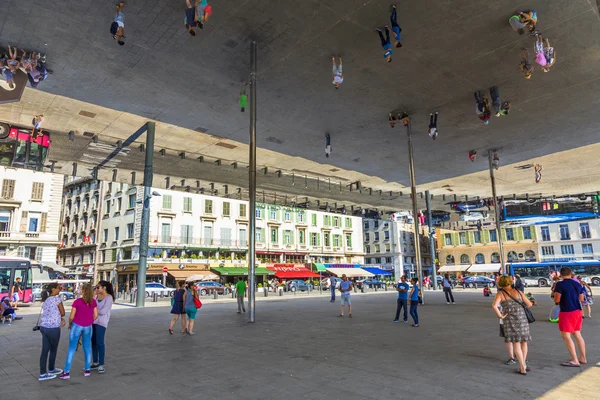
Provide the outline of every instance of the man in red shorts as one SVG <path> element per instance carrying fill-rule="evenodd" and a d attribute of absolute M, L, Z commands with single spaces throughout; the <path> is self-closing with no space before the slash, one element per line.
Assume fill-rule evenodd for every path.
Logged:
<path fill-rule="evenodd" d="M 560 274 L 563 280 L 556 283 L 554 295 L 554 301 L 560 305 L 559 324 L 559 330 L 570 354 L 571 360 L 561 363 L 562 366 L 569 367 L 580 367 L 581 364 L 587 364 L 585 344 L 584 340 L 581 334 L 582 322 L 582 308 L 581 304 L 584 300 L 584 289 L 579 283 L 572 279 L 572 270 L 567 267 L 561 267 Z M 580 357 L 577 356 L 577 351 L 572 336 L 574 337 L 580 352 Z"/>

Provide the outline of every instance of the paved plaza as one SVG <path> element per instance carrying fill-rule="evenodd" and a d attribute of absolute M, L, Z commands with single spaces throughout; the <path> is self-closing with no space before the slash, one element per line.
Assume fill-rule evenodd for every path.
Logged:
<path fill-rule="evenodd" d="M 31 331 L 36 315 L 29 314 L 11 326 L 0 324 L 0 381 L 4 382 L 1 399 L 187 399 L 191 398 L 240 399 L 500 399 L 568 398 L 591 399 L 600 397 L 600 369 L 597 365 L 600 343 L 598 319 L 585 319 L 583 332 L 588 346 L 589 366 L 579 369 L 558 366 L 569 357 L 555 325 L 546 321 L 551 302 L 545 290 L 533 289 L 540 304 L 533 309 L 538 321 L 533 324 L 529 361 L 532 371 L 525 377 L 515 374 L 516 367 L 502 365 L 507 357 L 502 339 L 498 337 L 497 321 L 490 308 L 491 300 L 472 290 L 456 291 L 457 305 L 446 305 L 441 292 L 426 292 L 426 305 L 420 308 L 421 328 L 392 323 L 395 309 L 395 296 L 393 292 L 354 296 L 354 318 L 337 318 L 339 303 L 332 304 L 324 297 L 315 296 L 275 298 L 257 302 L 257 323 L 248 325 L 246 315 L 237 315 L 234 303 L 213 304 L 207 301 L 198 315 L 196 336 L 192 337 L 178 333 L 170 337 L 167 329 L 170 318 L 168 307 L 114 310 L 107 334 L 107 373 L 86 378 L 80 374 L 83 355 L 81 350 L 76 354 L 71 381 L 37 381 L 41 335 Z M 67 349 L 67 331 L 64 329 L 56 367 L 62 367 Z"/>

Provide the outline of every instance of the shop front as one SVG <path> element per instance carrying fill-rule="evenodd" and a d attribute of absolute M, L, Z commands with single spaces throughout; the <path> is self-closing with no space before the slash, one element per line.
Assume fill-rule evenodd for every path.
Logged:
<path fill-rule="evenodd" d="M 316 278 L 320 278 L 319 274 L 313 272 L 303 264 L 274 264 L 272 265 L 267 265 L 267 269 L 268 269 L 274 272 L 276 278 L 281 279 L 301 279 Z"/>
<path fill-rule="evenodd" d="M 215 264 L 211 265 L 210 271 L 220 276 L 219 282 L 223 284 L 232 284 L 236 282 L 238 277 L 248 277 L 248 267 L 231 264 Z M 267 283 L 268 277 L 270 275 L 274 275 L 273 271 L 267 269 L 265 265 L 261 264 L 255 268 L 256 281 L 263 284 Z"/>

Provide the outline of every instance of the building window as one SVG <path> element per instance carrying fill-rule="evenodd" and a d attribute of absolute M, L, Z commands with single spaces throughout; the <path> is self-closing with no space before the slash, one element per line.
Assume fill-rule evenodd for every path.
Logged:
<path fill-rule="evenodd" d="M 392 258 L 390 257 L 386 257 L 386 259 L 385 259 L 387 264 L 391 264 L 392 262 Z"/>
<path fill-rule="evenodd" d="M 286 221 L 290 221 L 291 219 L 291 214 L 289 210 L 285 210 L 284 213 L 284 220 Z"/>
<path fill-rule="evenodd" d="M 380 246 L 381 245 L 377 244 L 375 246 L 375 253 L 380 253 Z"/>
<path fill-rule="evenodd" d="M 118 261 L 117 258 L 117 249 L 112 249 L 111 254 L 111 261 Z"/>
<path fill-rule="evenodd" d="M 574 254 L 574 246 L 572 245 L 561 245 L 561 254 L 565 255 L 569 255 Z"/>
<path fill-rule="evenodd" d="M 389 231 L 385 231 L 384 234 L 384 240 L 389 240 L 390 234 L 389 236 Z"/>
<path fill-rule="evenodd" d="M 310 245 L 313 246 L 318 246 L 318 234 L 316 233 L 311 233 L 311 241 Z"/>
<path fill-rule="evenodd" d="M 208 200 L 205 200 L 205 206 L 204 210 L 205 214 L 211 215 L 213 211 L 213 202 L 214 201 L 206 199 Z"/>
<path fill-rule="evenodd" d="M 338 234 L 334 235 L 333 236 L 333 247 L 335 248 L 339 248 L 340 246 L 340 235 L 336 235 Z"/>
<path fill-rule="evenodd" d="M 228 202 L 223 202 L 223 208 L 222 215 L 228 217 L 230 216 L 230 203 Z"/>
<path fill-rule="evenodd" d="M 389 253 L 390 251 L 391 253 L 391 248 L 390 244 L 385 244 L 385 251 Z"/>
<path fill-rule="evenodd" d="M 370 241 L 370 235 L 368 232 L 364 234 L 365 238 L 365 241 L 368 241 L 366 242 Z"/>
<path fill-rule="evenodd" d="M 514 233 L 513 228 L 507 228 L 505 229 L 506 239 L 508 241 L 514 241 Z"/>
<path fill-rule="evenodd" d="M 568 225 L 564 224 L 566 225 L 559 225 L 560 229 L 560 239 L 563 240 L 570 240 L 570 235 Z"/>
<path fill-rule="evenodd" d="M 269 218 L 272 220 L 277 220 L 277 210 L 274 208 L 270 208 Z"/>
<path fill-rule="evenodd" d="M 131 247 L 127 247 L 122 249 L 122 256 L 123 260 L 131 260 L 132 258 L 132 249 Z"/>
<path fill-rule="evenodd" d="M 495 252 L 491 254 L 491 263 L 500 263 L 500 257 L 499 253 Z"/>
<path fill-rule="evenodd" d="M 315 214 L 311 214 L 311 225 L 313 226 L 317 226 L 317 215 Z"/>
<path fill-rule="evenodd" d="M 334 217 L 333 218 L 333 226 L 336 227 L 340 227 L 340 218 L 336 216 Z"/>
<path fill-rule="evenodd" d="M 581 238 L 583 239 L 587 239 L 591 238 L 591 234 L 590 230 L 589 223 L 580 223 L 580 228 Z"/>
<path fill-rule="evenodd" d="M 370 254 L 370 246 L 365 246 L 365 252 L 368 254 Z"/>
<path fill-rule="evenodd" d="M 247 216 L 246 211 L 246 204 L 240 204 L 239 209 L 239 213 L 240 217 L 244 217 L 245 218 Z"/>
<path fill-rule="evenodd" d="M 447 255 L 446 260 L 446 265 L 454 265 L 455 261 L 454 258 L 455 257 L 451 255 Z M 405 258 L 406 263 L 408 263 L 407 258 Z"/>
<path fill-rule="evenodd" d="M 220 231 L 220 235 L 221 245 L 228 247 L 231 246 L 232 242 L 231 237 L 231 228 L 221 228 Z M 190 234 L 190 238 L 191 240 L 191 236 Z"/>
<path fill-rule="evenodd" d="M 239 229 L 238 237 L 239 239 L 239 247 L 246 247 L 247 245 L 247 233 L 246 229 L 242 228 L 243 229 Z"/>
<path fill-rule="evenodd" d="M 10 230 L 10 220 L 11 212 L 8 210 L 0 210 L 0 232 L 6 232 Z"/>
<path fill-rule="evenodd" d="M 128 223 L 127 226 L 127 239 L 132 239 L 134 236 L 134 223 Z"/>
<path fill-rule="evenodd" d="M 1 197 L 5 199 L 13 199 L 14 196 L 15 180 L 9 179 L 4 179 L 2 185 Z"/>
<path fill-rule="evenodd" d="M 287 230 L 285 230 L 284 233 L 284 244 L 291 244 L 292 240 L 291 239 L 291 231 Z"/>
<path fill-rule="evenodd" d="M 348 228 L 352 228 L 352 219 L 350 218 L 345 218 L 345 227 Z"/>
<path fill-rule="evenodd" d="M 104 229 L 103 232 L 103 243 L 106 243 L 108 240 L 108 229 Z"/>
<path fill-rule="evenodd" d="M 529 250 L 525 251 L 525 257 L 526 261 L 536 261 L 536 256 L 534 251 L 532 250 Z"/>
<path fill-rule="evenodd" d="M 374 232 L 374 239 L 375 241 L 379 241 L 379 232 Z"/>
<path fill-rule="evenodd" d="M 550 241 L 550 234 L 549 227 L 547 226 L 543 226 L 542 225 L 541 230 L 542 241 Z"/>
<path fill-rule="evenodd" d="M 271 231 L 271 243 L 278 244 L 278 229 L 276 228 L 272 228 Z"/>
<path fill-rule="evenodd" d="M 111 206 L 111 201 L 109 200 L 106 201 L 105 213 L 106 215 L 110 214 Z"/>
<path fill-rule="evenodd" d="M 497 242 L 497 231 L 495 230 L 490 230 L 489 232 L 490 238 L 490 242 Z"/>
<path fill-rule="evenodd" d="M 192 244 L 193 234 L 193 226 L 191 225 L 181 225 L 181 243 L 184 244 Z"/>
<path fill-rule="evenodd" d="M 460 258 L 460 263 L 463 264 L 468 264 L 470 263 L 469 256 L 466 254 L 462 254 Z"/>
<path fill-rule="evenodd" d="M 161 228 L 161 242 L 164 243 L 170 243 L 171 229 L 171 224 L 169 223 L 162 223 Z"/>
<path fill-rule="evenodd" d="M 100 262 L 103 263 L 106 261 L 106 251 L 104 250 L 103 249 L 100 253 Z"/>
<path fill-rule="evenodd" d="M 299 240 L 299 244 L 305 244 L 305 230 L 299 230 L 298 233 Z"/>
<path fill-rule="evenodd" d="M 262 217 L 262 209 L 258 207 L 257 207 L 255 211 L 255 216 L 257 219 L 261 219 Z"/>
<path fill-rule="evenodd" d="M 582 250 L 583 254 L 593 254 L 593 246 L 590 242 L 590 244 L 582 244 Z"/>
<path fill-rule="evenodd" d="M 541 247 L 542 255 L 545 256 L 552 256 L 555 254 L 554 250 L 554 246 L 543 246 Z"/>
<path fill-rule="evenodd" d="M 192 212 L 192 198 L 190 197 L 184 197 L 183 206 L 183 211 L 186 212 Z"/>
<path fill-rule="evenodd" d="M 38 232 L 39 230 L 40 221 L 41 213 L 39 213 L 29 212 L 29 219 L 27 232 Z"/>
<path fill-rule="evenodd" d="M 381 257 L 377 257 L 374 259 L 375 263 L 376 264 L 380 264 L 381 262 Z"/>
<path fill-rule="evenodd" d="M 324 244 L 326 247 L 330 247 L 331 246 L 330 237 L 331 236 L 329 232 L 324 232 Z"/>
<path fill-rule="evenodd" d="M 353 248 L 352 247 L 352 235 L 350 234 L 346 234 L 346 244 L 349 249 Z"/>
<path fill-rule="evenodd" d="M 40 182 L 34 182 L 33 181 L 32 186 L 31 200 L 35 200 L 40 201 L 43 199 L 44 183 Z"/>
<path fill-rule="evenodd" d="M 460 232 L 459 235 L 459 243 L 461 244 L 465 244 L 467 243 L 466 236 L 466 232 Z"/>
<path fill-rule="evenodd" d="M 507 255 L 507 261 L 510 262 L 514 262 L 518 260 L 518 256 L 516 252 L 514 251 L 509 251 Z"/>
<path fill-rule="evenodd" d="M 485 263 L 485 258 L 483 254 L 482 253 L 478 253 L 475 257 L 475 260 L 476 264 L 481 264 Z"/>
<path fill-rule="evenodd" d="M 128 196 L 128 208 L 131 209 L 135 208 L 136 198 L 136 194 L 132 194 Z"/>
<path fill-rule="evenodd" d="M 172 196 L 170 195 L 163 194 L 162 197 L 162 209 L 167 210 L 171 210 L 172 208 Z"/>
<path fill-rule="evenodd" d="M 474 243 L 481 243 L 481 232 L 479 231 L 474 231 L 473 233 Z"/>
<path fill-rule="evenodd" d="M 261 243 L 263 242 L 262 237 L 262 229 L 257 229 L 255 232 L 255 236 L 256 242 L 260 242 Z M 258 208 L 257 209 L 258 211 Z"/>
<path fill-rule="evenodd" d="M 298 212 L 297 215 L 297 221 L 301 223 L 304 223 L 305 221 L 305 213 L 303 212 Z"/>
<path fill-rule="evenodd" d="M 114 230 L 114 240 L 117 241 L 119 240 L 119 227 L 115 227 Z"/>
<path fill-rule="evenodd" d="M 444 241 L 445 245 L 449 246 L 452 245 L 452 235 L 448 233 L 444 234 Z"/>
<path fill-rule="evenodd" d="M 379 220 L 375 220 L 374 223 L 374 227 L 375 229 L 379 228 Z"/>
<path fill-rule="evenodd" d="M 369 221 L 366 221 L 365 219 L 364 224 L 364 229 L 367 230 L 369 229 Z"/>
<path fill-rule="evenodd" d="M 525 227 L 522 227 L 523 233 L 523 238 L 526 240 L 531 240 L 532 238 L 531 231 L 531 227 L 527 226 L 523 226 Z"/>

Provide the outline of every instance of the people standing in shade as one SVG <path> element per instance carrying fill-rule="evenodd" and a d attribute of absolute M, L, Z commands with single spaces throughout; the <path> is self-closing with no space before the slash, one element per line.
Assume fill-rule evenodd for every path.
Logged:
<path fill-rule="evenodd" d="M 353 287 L 353 284 L 348 278 L 345 274 L 343 274 L 339 289 L 341 293 L 341 310 L 340 317 L 344 317 L 345 304 L 348 306 L 348 314 L 349 318 L 352 318 L 352 308 L 351 295 L 351 291 Z"/>
<path fill-rule="evenodd" d="M 434 140 L 437 138 L 438 134 L 437 126 L 438 116 L 438 112 L 434 112 L 436 113 L 430 113 L 429 134 L 430 137 Z"/>
<path fill-rule="evenodd" d="M 331 143 L 330 133 L 326 133 L 325 136 L 326 143 L 325 150 L 325 154 L 328 159 L 330 155 L 332 150 Z"/>
<path fill-rule="evenodd" d="M 194 299 L 199 299 L 198 291 L 195 288 L 195 284 L 192 282 L 188 282 L 186 286 L 186 290 L 184 294 L 184 305 L 187 321 L 185 332 L 189 335 L 196 335 L 193 331 L 197 310 L 197 308 Z"/>
<path fill-rule="evenodd" d="M 520 35 L 523 35 L 527 26 L 526 23 L 522 22 L 521 19 L 521 13 L 517 12 L 510 17 L 508 21 L 512 29 Z"/>
<path fill-rule="evenodd" d="M 572 274 L 572 270 L 567 267 L 561 267 L 560 274 L 563 279 L 555 284 L 554 291 L 554 301 L 560 305 L 559 321 L 558 322 L 561 334 L 571 358 L 569 361 L 561 363 L 562 366 L 569 367 L 578 367 L 582 364 L 587 364 L 586 351 L 585 342 L 581 334 L 583 314 L 582 313 L 582 303 L 585 299 L 585 294 L 582 286 L 571 278 Z M 574 341 L 573 343 L 573 336 L 579 350 L 579 357 Z"/>
<path fill-rule="evenodd" d="M 127 3 L 122 1 L 117 4 L 115 17 L 112 23 L 110 28 L 110 32 L 114 40 L 117 40 L 118 44 L 122 46 L 126 43 L 124 41 L 125 37 L 124 32 L 124 28 L 125 16 L 123 12 L 124 7 Z"/>
<path fill-rule="evenodd" d="M 198 24 L 197 6 L 200 0 L 196 0 L 193 6 L 190 0 L 185 0 L 186 4 L 185 14 L 184 21 L 184 25 L 188 31 L 190 35 L 194 36 L 196 35 L 195 28 Z"/>
<path fill-rule="evenodd" d="M 515 289 L 523 293 L 524 293 L 524 285 L 520 276 L 521 275 L 516 274 L 515 276 L 514 289 Z"/>
<path fill-rule="evenodd" d="M 594 303 L 593 298 L 593 293 L 591 287 L 588 283 L 583 280 L 581 276 L 579 276 L 578 279 L 584 290 L 584 300 L 582 303 L 584 310 L 587 310 L 588 314 L 587 318 L 591 318 L 591 307 Z M 585 319 L 585 314 L 584 317 Z"/>
<path fill-rule="evenodd" d="M 392 61 L 392 56 L 393 52 L 392 47 L 390 40 L 390 31 L 388 26 L 386 24 L 385 29 L 386 34 L 385 38 L 384 36 L 381 29 L 377 28 L 376 31 L 377 32 L 379 36 L 381 41 L 381 45 L 383 49 L 383 56 L 384 58 L 388 63 Z"/>
<path fill-rule="evenodd" d="M 92 357 L 93 361 L 91 367 L 92 370 L 97 370 L 101 374 L 105 373 L 105 354 L 106 350 L 105 343 L 105 337 L 108 324 L 110 319 L 113 302 L 115 298 L 113 286 L 110 282 L 102 280 L 96 285 L 96 299 L 98 306 L 98 317 L 94 322 L 92 328 Z"/>
<path fill-rule="evenodd" d="M 542 170 L 542 166 L 540 164 L 536 164 L 535 167 L 535 183 L 539 183 L 540 182 L 542 178 L 542 173 L 541 175 Z"/>
<path fill-rule="evenodd" d="M 473 162 L 476 160 L 477 152 L 476 150 L 470 150 L 468 154 L 468 157 L 472 163 Z"/>
<path fill-rule="evenodd" d="M 339 65 L 336 64 L 336 61 L 335 56 L 332 56 L 332 71 L 333 79 L 332 84 L 334 85 L 335 89 L 339 89 L 339 87 L 343 82 L 344 79 L 342 66 L 343 62 L 341 56 L 338 56 L 339 60 Z"/>
<path fill-rule="evenodd" d="M 84 368 L 83 375 L 87 377 L 91 375 L 90 369 L 92 358 L 91 343 L 92 329 L 92 324 L 98 317 L 98 312 L 97 303 L 93 296 L 92 286 L 89 284 L 82 285 L 82 296 L 73 302 L 69 320 L 69 327 L 70 331 L 68 352 L 63 372 L 59 376 L 60 379 L 70 379 L 70 370 L 80 337 L 82 338 L 82 345 L 84 353 Z"/>
<path fill-rule="evenodd" d="M 331 295 L 330 302 L 335 302 L 336 296 L 336 281 L 334 277 L 332 276 L 331 275 L 329 279 L 330 289 Z"/>
<path fill-rule="evenodd" d="M 451 301 L 453 305 L 455 302 L 452 291 L 452 283 L 450 279 L 449 274 L 446 273 L 443 280 L 442 281 L 443 291 L 445 295 L 447 302 L 449 305 Z"/>
<path fill-rule="evenodd" d="M 544 40 L 546 41 L 546 45 L 544 48 L 544 55 L 546 59 L 546 65 L 541 69 L 545 72 L 549 72 L 551 67 L 555 64 L 556 58 L 556 54 L 554 48 L 550 46 L 550 43 L 548 37 Z"/>
<path fill-rule="evenodd" d="M 247 82 L 243 81 L 241 85 L 239 99 L 239 104 L 241 108 L 241 112 L 245 112 L 245 110 L 248 106 L 248 99 L 246 93 L 247 86 Z"/>
<path fill-rule="evenodd" d="M 392 29 L 393 33 L 394 31 L 395 47 L 398 48 L 402 47 L 401 40 L 401 34 L 400 34 L 402 30 L 398 24 L 397 21 L 397 12 L 396 5 L 392 5 L 391 8 L 392 8 L 390 18 Z"/>
<path fill-rule="evenodd" d="M 533 71 L 533 67 L 530 60 L 528 50 L 522 47 L 521 52 L 521 61 L 519 65 L 519 68 L 523 75 L 526 79 L 530 79 Z"/>
<path fill-rule="evenodd" d="M 489 120 L 491 116 L 488 99 L 484 96 L 482 90 L 477 90 L 479 91 L 474 92 L 474 96 L 476 104 L 476 113 L 479 119 L 483 121 L 486 125 L 489 124 Z"/>
<path fill-rule="evenodd" d="M 50 283 L 43 288 L 41 294 L 42 306 L 39 321 L 39 325 L 42 336 L 42 348 L 40 358 L 40 374 L 38 379 L 41 381 L 46 380 L 53 379 L 63 372 L 61 369 L 55 368 L 55 362 L 61 334 L 61 328 L 67 324 L 64 319 L 65 311 L 60 295 L 60 285 L 57 283 Z"/>
<path fill-rule="evenodd" d="M 235 286 L 236 288 L 237 301 L 238 309 L 237 313 L 241 315 L 241 311 L 246 312 L 244 302 L 244 298 L 246 290 L 246 285 L 242 277 L 239 277 L 237 282 Z"/>
<path fill-rule="evenodd" d="M 406 323 L 408 322 L 407 312 L 408 314 L 408 297 L 410 286 L 407 282 L 406 276 L 402 276 L 401 280 L 398 284 L 396 289 L 398 293 L 396 314 L 393 322 L 399 322 L 400 313 L 403 308 L 403 322 Z"/>
<path fill-rule="evenodd" d="M 186 315 L 184 303 L 185 281 L 182 280 L 177 282 L 177 290 L 175 291 L 173 296 L 172 307 L 170 312 L 173 316 L 169 326 L 169 332 L 172 336 L 174 333 L 173 328 L 177 321 L 177 320 L 181 318 L 181 333 L 186 333 L 185 329 L 186 327 Z"/>
<path fill-rule="evenodd" d="M 418 309 L 419 299 L 421 295 L 421 291 L 418 285 L 418 278 L 411 278 L 412 287 L 409 295 L 410 303 L 410 314 L 413 319 L 414 323 L 411 325 L 414 327 L 419 327 L 419 322 Z"/>
<path fill-rule="evenodd" d="M 526 364 L 528 352 L 528 343 L 531 339 L 529 328 L 529 323 L 523 307 L 532 307 L 531 303 L 522 293 L 512 287 L 513 282 L 511 276 L 502 276 L 498 281 L 498 286 L 500 289 L 496 295 L 492 307 L 497 316 L 502 322 L 504 338 L 506 343 L 513 343 L 514 353 L 519 364 L 519 368 L 516 372 L 525 376 L 530 369 Z M 503 307 L 501 313 L 499 306 Z M 509 348 L 509 355 L 511 351 Z"/>

